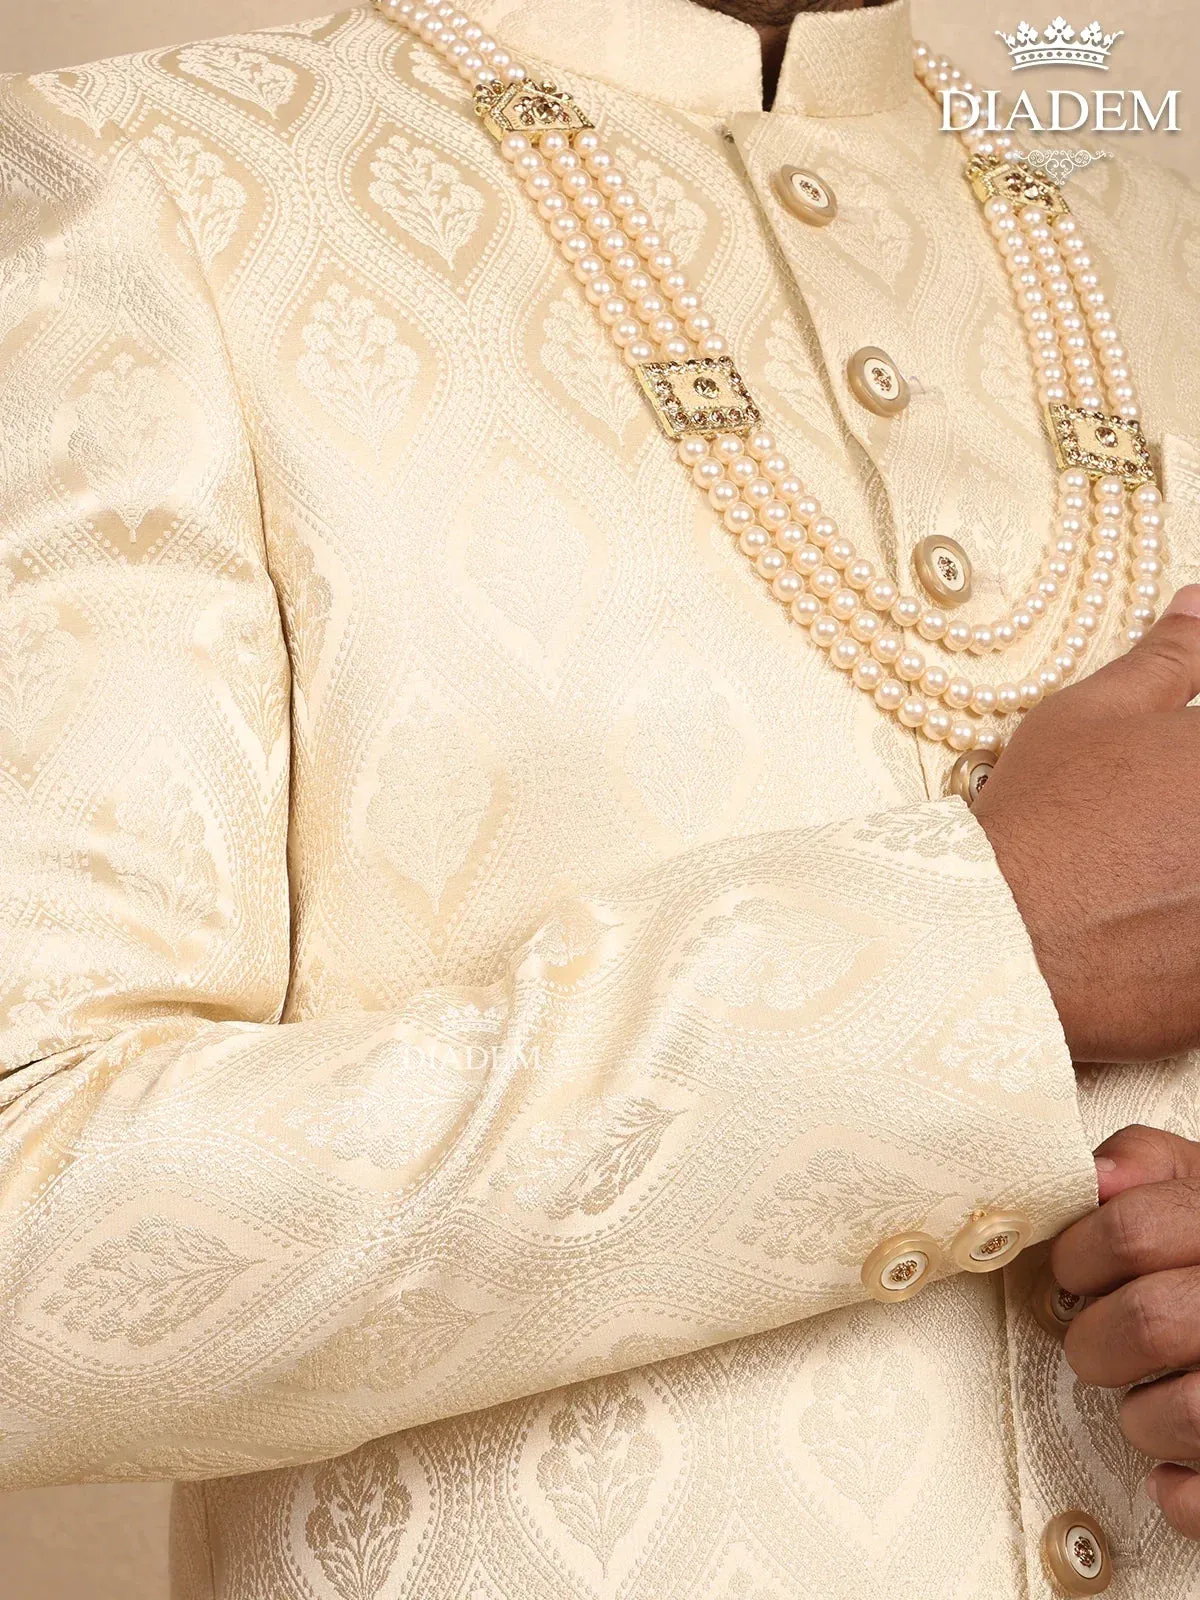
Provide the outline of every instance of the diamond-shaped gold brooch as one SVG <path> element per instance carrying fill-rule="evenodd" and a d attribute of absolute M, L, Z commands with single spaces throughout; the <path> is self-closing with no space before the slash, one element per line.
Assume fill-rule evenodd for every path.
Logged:
<path fill-rule="evenodd" d="M 974 156 L 967 164 L 966 174 L 980 202 L 996 197 L 1006 199 L 1018 211 L 1033 205 L 1043 208 L 1051 221 L 1069 213 L 1070 208 L 1059 185 L 1043 173 L 1037 172 L 1024 161 L 1003 161 L 995 157 Z"/>
<path fill-rule="evenodd" d="M 522 81 L 501 89 L 482 87 L 476 92 L 475 109 L 488 129 L 498 141 L 510 133 L 524 133 L 534 144 L 545 134 L 551 132 L 571 133 L 595 127 L 569 93 L 560 90 L 551 82 Z"/>
<path fill-rule="evenodd" d="M 759 424 L 762 416 L 730 357 L 693 358 L 689 361 L 637 365 L 634 370 L 667 437 L 678 439 L 687 434 L 710 436 L 723 432 L 746 433 Z"/>
<path fill-rule="evenodd" d="M 1135 420 L 1106 415 L 1060 404 L 1052 404 L 1047 409 L 1048 423 L 1060 468 L 1081 468 L 1095 478 L 1111 475 L 1121 477 L 1127 489 L 1154 479 L 1154 472 L 1147 443 L 1139 423 Z"/>

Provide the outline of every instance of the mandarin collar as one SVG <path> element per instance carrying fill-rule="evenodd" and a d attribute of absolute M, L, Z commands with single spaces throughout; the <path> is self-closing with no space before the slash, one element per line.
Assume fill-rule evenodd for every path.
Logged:
<path fill-rule="evenodd" d="M 758 35 L 750 25 L 687 0 L 476 0 L 469 8 L 471 17 L 516 53 L 702 115 L 723 119 L 737 113 L 762 111 L 761 53 Z M 849 10 L 802 12 L 791 23 L 773 111 L 819 117 L 867 115 L 901 106 L 913 88 L 912 37 L 909 0 L 892 0 L 889 4 Z"/>

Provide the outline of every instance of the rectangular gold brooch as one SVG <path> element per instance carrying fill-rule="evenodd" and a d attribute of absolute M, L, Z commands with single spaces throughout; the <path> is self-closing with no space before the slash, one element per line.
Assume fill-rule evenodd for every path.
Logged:
<path fill-rule="evenodd" d="M 980 202 L 996 197 L 1006 200 L 1018 211 L 1033 205 L 1041 207 L 1051 222 L 1069 213 L 1070 208 L 1059 185 L 1044 174 L 1036 171 L 1023 161 L 1003 161 L 996 158 L 974 156 L 967 165 L 966 174 Z"/>
<path fill-rule="evenodd" d="M 523 133 L 535 144 L 545 134 L 551 132 L 571 133 L 595 127 L 569 93 L 559 90 L 550 82 L 521 81 L 502 88 L 481 88 L 476 92 L 475 109 L 490 133 L 499 141 L 510 133 Z"/>
<path fill-rule="evenodd" d="M 688 434 L 712 436 L 722 432 L 747 433 L 759 424 L 761 416 L 743 380 L 729 357 L 723 356 L 676 362 L 648 363 L 636 366 L 634 370 L 665 433 L 673 440 Z"/>
<path fill-rule="evenodd" d="M 1135 420 L 1106 415 L 1061 404 L 1052 404 L 1047 408 L 1048 424 L 1060 468 L 1082 468 L 1093 477 L 1118 476 L 1130 490 L 1155 477 L 1147 443 L 1139 423 Z"/>

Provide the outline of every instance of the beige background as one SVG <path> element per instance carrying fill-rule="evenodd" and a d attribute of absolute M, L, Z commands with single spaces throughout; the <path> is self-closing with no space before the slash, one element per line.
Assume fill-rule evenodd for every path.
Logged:
<path fill-rule="evenodd" d="M 0 1592 L 5 1600 L 166 1600 L 166 1485 L 117 1485 L 34 1491 L 0 1497 Z M 0 71 L 30 72 L 71 65 L 109 55 L 325 14 L 339 6 L 334 0 L 92 0 L 0 0 Z M 1097 4 L 1063 10 L 1079 28 L 1095 14 L 1108 30 L 1127 27 L 1110 79 L 1027 72 L 1019 82 L 1036 92 L 1040 76 L 1062 87 L 1140 87 L 1156 106 L 1166 88 L 1180 88 L 1184 133 L 1143 135 L 1123 146 L 1174 165 L 1200 182 L 1200 122 L 1192 129 L 1192 90 L 1200 81 L 1200 55 L 1194 41 L 1194 0 L 1097 0 Z M 982 82 L 999 87 L 1009 81 L 1002 44 L 992 36 L 996 27 L 1012 31 L 1023 16 L 1040 28 L 1062 8 L 1055 0 L 1036 6 L 1032 0 L 972 0 L 913 0 L 917 34 L 950 54 Z M 1110 135 L 1104 146 L 1119 156 L 1123 141 Z"/>

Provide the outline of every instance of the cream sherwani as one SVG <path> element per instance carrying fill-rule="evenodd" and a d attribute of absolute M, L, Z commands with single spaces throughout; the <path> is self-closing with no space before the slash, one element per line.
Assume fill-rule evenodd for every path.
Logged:
<path fill-rule="evenodd" d="M 178 1600 L 1044 1600 L 1038 1540 L 1051 1515 L 1079 1504 L 1109 1532 L 1119 1600 L 1200 1597 L 1200 1561 L 1147 1503 L 1108 1394 L 1081 1388 L 1026 1306 L 1038 1247 L 998 1274 L 946 1276 L 900 1307 L 866 1300 L 859 1267 L 886 1235 L 919 1227 L 948 1242 L 974 1210 L 1021 1209 L 1042 1241 L 1095 1202 L 1091 1141 L 1138 1118 L 1200 1134 L 1195 1063 L 1074 1073 L 1021 922 L 977 823 L 944 789 L 949 755 L 885 719 L 788 620 L 682 471 L 527 201 L 442 64 L 375 13 L 354 9 L 314 22 L 5 82 L 0 101 L 0 485 L 6 560 L 0 704 L 5 912 L 0 1209 L 0 1460 L 5 1484 L 175 1476 Z M 1051 526 L 1053 471 L 1006 277 L 931 101 L 913 84 L 906 5 L 796 20 L 773 112 L 762 113 L 756 35 L 682 0 L 484 0 L 478 20 L 552 72 L 595 115 L 698 281 L 786 450 L 867 556 L 900 575 L 928 532 L 958 537 L 975 564 L 974 620 L 1027 585 Z M 1174 515 L 1173 581 L 1200 569 L 1200 203 L 1181 181 L 1122 154 L 1071 180 L 1124 328 Z M 864 344 L 884 346 L 916 383 L 903 416 L 875 418 L 847 390 L 845 359 Z M 770 178 L 785 161 L 821 172 L 841 200 L 834 225 L 809 229 L 778 205 Z"/>

